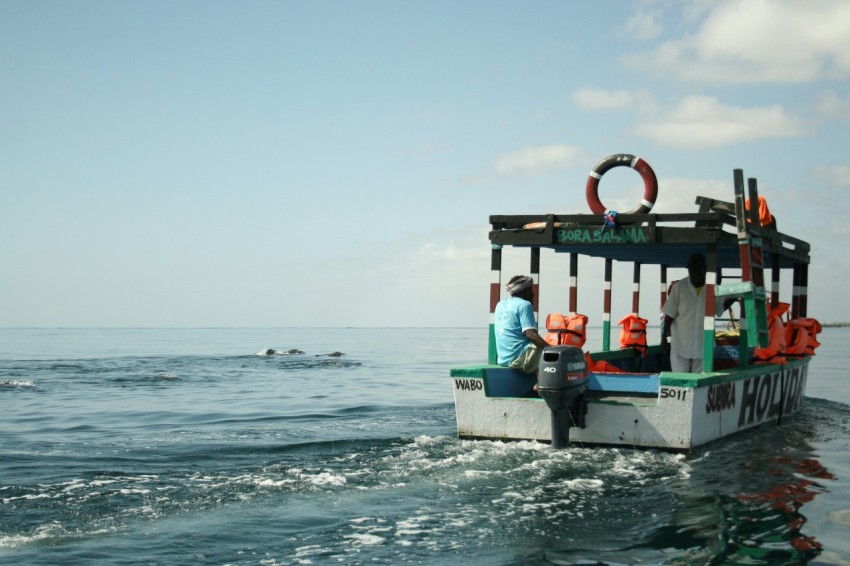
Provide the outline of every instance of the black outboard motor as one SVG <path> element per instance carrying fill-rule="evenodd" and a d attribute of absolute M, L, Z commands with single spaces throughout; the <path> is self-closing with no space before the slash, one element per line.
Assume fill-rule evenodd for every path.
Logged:
<path fill-rule="evenodd" d="M 584 417 L 587 409 L 584 394 L 588 385 L 588 374 L 587 365 L 582 349 L 572 346 L 562 345 L 546 347 L 543 352 L 538 371 L 538 393 L 546 402 L 551 411 L 552 435 L 552 448 L 563 448 L 569 444 L 569 428 L 573 426 L 585 427 Z"/>

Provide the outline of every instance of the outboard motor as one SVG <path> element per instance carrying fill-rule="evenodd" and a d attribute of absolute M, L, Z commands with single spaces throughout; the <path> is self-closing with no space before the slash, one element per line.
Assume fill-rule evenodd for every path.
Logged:
<path fill-rule="evenodd" d="M 574 346 L 563 345 L 544 348 L 538 371 L 538 393 L 546 402 L 551 411 L 552 435 L 552 448 L 563 448 L 569 444 L 569 428 L 573 426 L 585 427 L 584 418 L 587 406 L 583 395 L 588 385 L 588 375 L 587 364 L 582 350 Z"/>

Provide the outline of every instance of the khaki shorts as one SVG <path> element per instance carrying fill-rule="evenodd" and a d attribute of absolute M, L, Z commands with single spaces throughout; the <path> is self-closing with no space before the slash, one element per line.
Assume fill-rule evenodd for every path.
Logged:
<path fill-rule="evenodd" d="M 671 352 L 670 357 L 671 367 L 671 371 L 677 373 L 702 373 L 703 369 L 703 358 L 685 358 Z"/>
<path fill-rule="evenodd" d="M 508 367 L 522 373 L 529 374 L 537 372 L 542 351 L 536 344 L 530 343 L 517 358 L 512 361 Z"/>

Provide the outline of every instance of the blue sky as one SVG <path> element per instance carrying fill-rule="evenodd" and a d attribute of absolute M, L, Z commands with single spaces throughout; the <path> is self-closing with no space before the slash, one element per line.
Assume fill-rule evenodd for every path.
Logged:
<path fill-rule="evenodd" d="M 592 165 L 611 153 L 634 153 L 651 163 L 659 179 L 658 212 L 690 210 L 697 194 L 730 200 L 733 167 L 756 177 L 782 228 L 813 243 L 809 313 L 823 321 L 850 320 L 850 260 L 844 252 L 850 237 L 850 4 L 844 0 L 732 1 L 443 2 L 337 1 L 299 2 L 5 1 L 0 9 L 0 326 L 487 326 L 490 213 L 588 213 L 583 187 Z M 605 175 L 599 192 L 608 208 L 630 210 L 642 193 L 640 177 L 620 167 Z M 579 269 L 597 280 L 579 290 L 579 309 L 601 324 L 600 267 L 590 262 Z M 631 268 L 615 274 L 615 314 L 630 310 Z M 658 313 L 657 273 L 646 268 L 641 312 Z M 541 313 L 567 310 L 565 286 L 554 285 L 541 298 Z M 565 266 L 544 253 L 541 283 L 564 281 Z M 527 271 L 527 255 L 505 253 L 506 276 Z"/>

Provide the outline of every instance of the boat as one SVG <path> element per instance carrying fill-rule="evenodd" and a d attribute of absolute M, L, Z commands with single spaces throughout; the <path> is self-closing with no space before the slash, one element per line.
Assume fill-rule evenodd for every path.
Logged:
<path fill-rule="evenodd" d="M 451 369 L 458 435 L 461 439 L 533 440 L 561 447 L 572 444 L 592 446 L 601 445 L 685 451 L 759 425 L 780 424 L 803 407 L 808 368 L 817 347 L 818 321 L 807 317 L 807 286 L 810 244 L 776 229 L 776 219 L 760 217 L 767 205 L 754 178 L 745 179 L 742 168 L 732 171 L 732 201 L 697 196 L 694 211 L 678 213 L 652 213 L 658 190 L 654 170 L 642 159 L 630 154 L 615 154 L 600 161 L 590 173 L 584 190 L 591 214 L 491 215 L 489 236 L 491 255 L 489 344 L 487 363 Z M 552 346 L 544 350 L 538 374 L 522 374 L 496 363 L 494 312 L 502 291 L 502 254 L 506 247 L 528 252 L 533 292 L 532 306 L 539 326 L 540 267 L 541 249 L 554 250 L 555 261 L 569 261 L 568 313 L 561 316 L 565 321 L 582 314 L 576 312 L 578 289 L 588 283 L 598 290 L 599 280 L 581 281 L 578 271 L 578 256 L 586 256 L 603 263 L 601 350 L 586 352 L 574 345 L 563 345 L 556 339 L 564 324 L 554 326 L 546 337 L 557 336 Z M 702 373 L 677 373 L 670 370 L 669 356 L 660 343 L 623 347 L 612 339 L 611 297 L 613 261 L 633 264 L 632 301 L 633 317 L 639 318 L 641 269 L 660 269 L 660 304 L 666 301 L 668 269 L 683 268 L 692 253 L 703 253 L 707 263 Z M 644 195 L 636 209 L 619 214 L 604 207 L 598 196 L 600 180 L 606 171 L 619 166 L 634 168 L 644 180 Z M 715 315 L 715 302 L 736 299 L 741 315 L 737 327 Z M 793 277 L 790 303 L 780 301 L 780 275 Z M 775 337 L 790 337 L 793 331 L 795 343 L 805 348 L 775 347 Z M 551 377 L 561 390 L 552 403 Z M 764 287 L 766 270 L 770 270 L 770 292 Z"/>

